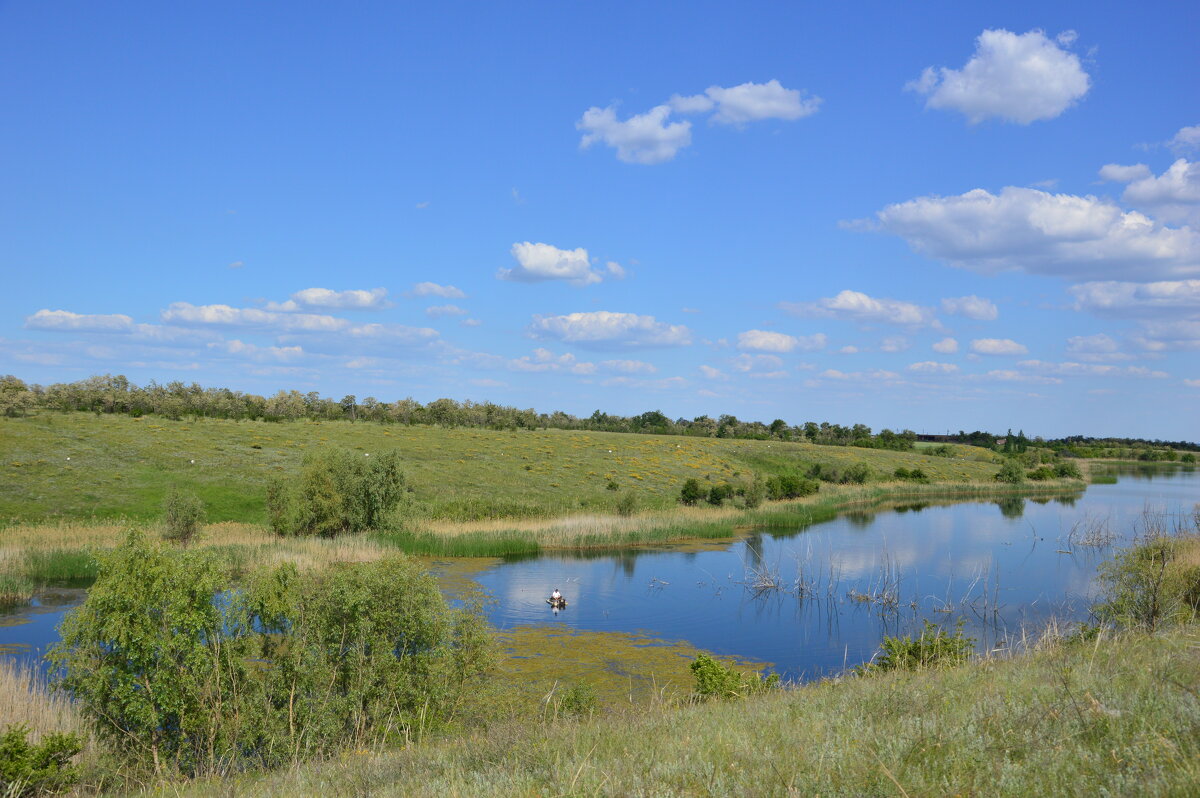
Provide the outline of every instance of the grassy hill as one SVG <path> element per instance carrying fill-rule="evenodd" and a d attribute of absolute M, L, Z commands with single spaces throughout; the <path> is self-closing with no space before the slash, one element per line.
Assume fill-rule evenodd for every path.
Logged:
<path fill-rule="evenodd" d="M 690 477 L 709 483 L 748 481 L 753 475 L 785 472 L 817 464 L 838 469 L 860 462 L 868 464 L 873 479 L 886 480 L 897 467 L 920 468 L 935 482 L 960 483 L 991 480 L 997 469 L 991 451 L 958 445 L 950 458 L 881 450 L 796 443 L 552 430 L 508 431 L 312 421 L 281 423 L 206 419 L 183 421 L 115 415 L 45 413 L 27 418 L 0 419 L 0 519 L 30 521 L 54 519 L 156 518 L 167 486 L 176 484 L 196 492 L 206 503 L 210 521 L 264 522 L 264 497 L 267 477 L 294 471 L 307 450 L 336 445 L 370 454 L 395 449 L 402 453 L 421 517 L 452 521 L 559 516 L 582 511 L 612 513 L 619 492 L 634 491 L 640 507 L 651 509 L 675 506 L 681 484 Z"/>

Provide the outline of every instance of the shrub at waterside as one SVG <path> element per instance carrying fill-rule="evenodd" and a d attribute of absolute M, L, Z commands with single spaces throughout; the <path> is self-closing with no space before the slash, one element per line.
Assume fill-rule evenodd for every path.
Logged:
<path fill-rule="evenodd" d="M 855 669 L 861 675 L 898 670 L 914 670 L 924 668 L 950 667 L 964 664 L 971 654 L 975 640 L 964 636 L 961 620 L 952 635 L 940 626 L 925 620 L 922 631 L 916 638 L 885 636 L 881 644 L 882 655 L 877 659 Z"/>
<path fill-rule="evenodd" d="M 399 454 L 394 450 L 372 457 L 369 453 L 359 454 L 346 449 L 328 448 L 304 456 L 299 478 L 276 478 L 268 484 L 267 505 L 271 526 L 277 533 L 285 535 L 316 535 L 328 537 L 384 527 L 405 496 L 405 478 L 401 471 Z"/>
<path fill-rule="evenodd" d="M 203 502 L 194 494 L 173 486 L 168 489 L 163 502 L 164 518 L 164 537 L 185 546 L 194 541 L 205 520 L 205 510 Z"/>
<path fill-rule="evenodd" d="M 765 678 L 757 673 L 745 673 L 737 671 L 706 654 L 701 654 L 691 663 L 690 668 L 696 683 L 695 695 L 697 699 L 704 700 L 712 698 L 727 699 L 742 698 L 750 695 L 764 692 L 778 687 L 780 682 L 779 674 L 771 674 Z"/>
<path fill-rule="evenodd" d="M 72 694 L 97 733 L 130 760 L 149 764 L 157 771 L 192 775 L 245 767 L 278 765 L 344 748 L 407 739 L 452 720 L 464 696 L 490 664 L 490 634 L 476 609 L 448 609 L 433 578 L 403 556 L 300 575 L 290 564 L 254 573 L 244 589 L 230 591 L 216 559 L 206 552 L 162 549 L 135 532 L 122 547 L 100 556 L 100 574 L 84 603 L 63 621 L 61 642 L 50 653 L 60 687 Z"/>
<path fill-rule="evenodd" d="M 1105 589 L 1101 602 L 1096 605 L 1095 612 L 1099 619 L 1119 626 L 1140 627 L 1153 631 L 1166 624 L 1194 622 L 1200 617 L 1200 515 L 1194 521 L 1197 528 L 1188 534 L 1173 537 L 1162 531 L 1140 545 L 1120 553 L 1100 566 L 1101 582 Z"/>
<path fill-rule="evenodd" d="M 28 740 L 29 728 L 19 724 L 9 727 L 0 737 L 0 792 L 7 798 L 20 798 L 57 793 L 70 787 L 76 782 L 78 775 L 70 760 L 82 750 L 82 743 L 74 733 L 50 733 L 34 744 Z"/>

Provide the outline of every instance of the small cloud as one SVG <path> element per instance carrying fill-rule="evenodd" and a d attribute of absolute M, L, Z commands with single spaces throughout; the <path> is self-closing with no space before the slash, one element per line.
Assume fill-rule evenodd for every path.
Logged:
<path fill-rule="evenodd" d="M 1184 379 L 1183 382 L 1186 386 L 1194 388 L 1200 388 L 1200 378 L 1196 379 Z"/>
<path fill-rule="evenodd" d="M 459 316 L 468 314 L 467 310 L 452 304 L 445 304 L 447 305 L 432 306 L 425 309 L 426 315 L 434 318 L 438 318 L 448 316 Z"/>
<path fill-rule="evenodd" d="M 552 316 L 535 315 L 529 332 L 535 337 L 555 339 L 565 342 L 596 346 L 640 347 L 659 346 L 683 346 L 691 344 L 691 331 L 683 325 L 672 325 L 659 321 L 653 316 L 605 311 L 594 311 Z"/>
<path fill-rule="evenodd" d="M 240 260 L 232 262 L 228 264 L 228 268 L 233 269 L 239 269 L 244 266 L 244 262 Z"/>
<path fill-rule="evenodd" d="M 627 275 L 627 271 L 619 264 L 609 260 L 606 264 L 606 270 L 611 277 L 615 279 L 624 279 Z"/>
<path fill-rule="evenodd" d="M 507 387 L 507 383 L 489 378 L 480 378 L 469 380 L 470 384 L 480 387 Z"/>
<path fill-rule="evenodd" d="M 838 352 L 841 354 L 855 354 L 859 352 L 859 349 L 855 346 L 851 345 L 847 345 L 839 349 Z"/>
<path fill-rule="evenodd" d="M 459 325 L 466 327 L 478 327 L 483 323 L 479 320 L 474 318 L 469 318 L 461 321 Z"/>
<path fill-rule="evenodd" d="M 816 303 L 803 303 L 781 302 L 779 307 L 794 315 L 805 317 L 835 318 L 863 323 L 879 322 L 905 326 L 937 326 L 933 310 L 913 303 L 886 298 L 875 298 L 861 292 L 850 290 L 843 290 L 833 297 L 820 298 Z"/>
<path fill-rule="evenodd" d="M 134 330 L 133 318 L 123 314 L 78 314 L 70 311 L 42 309 L 25 319 L 25 327 L 28 329 L 85 332 L 130 332 Z"/>
<path fill-rule="evenodd" d="M 900 336 L 894 336 L 883 339 L 880 345 L 880 351 L 889 353 L 893 353 L 905 351 L 910 348 L 911 345 L 907 338 Z"/>
<path fill-rule="evenodd" d="M 707 365 L 701 365 L 699 368 L 700 373 L 706 378 L 712 380 L 727 380 L 728 376 L 718 369 Z"/>
<path fill-rule="evenodd" d="M 654 374 L 658 372 L 658 368 L 647 362 L 636 360 L 605 360 L 600 365 L 609 370 L 627 374 Z"/>
<path fill-rule="evenodd" d="M 377 288 L 369 290 L 356 290 L 336 291 L 324 288 L 307 288 L 292 294 L 290 300 L 282 303 L 269 302 L 266 306 L 267 311 L 291 312 L 306 308 L 337 309 L 357 309 L 376 310 L 390 307 L 391 303 L 387 301 L 387 289 Z"/>
<path fill-rule="evenodd" d="M 430 206 L 430 201 L 424 201 L 416 203 L 415 208 L 418 209 L 424 209 Z"/>
<path fill-rule="evenodd" d="M 798 349 L 802 351 L 811 351 L 824 348 L 827 342 L 826 336 L 820 333 L 810 336 L 797 337 L 782 333 L 760 330 L 750 330 L 737 334 L 737 348 L 744 350 L 766 352 L 786 353 Z"/>
<path fill-rule="evenodd" d="M 976 41 L 975 53 L 962 69 L 928 67 L 917 80 L 907 83 L 904 89 L 927 95 L 926 108 L 956 110 L 965 115 L 971 125 L 993 117 L 1025 126 L 1035 121 L 1055 118 L 1083 97 L 1090 88 L 1090 76 L 1084 71 L 1079 57 L 1063 48 L 1075 39 L 1072 30 L 1051 41 L 1040 29 L 1017 35 L 1004 29 L 984 30 Z"/>
<path fill-rule="evenodd" d="M 691 144 L 691 123 L 686 121 L 666 123 L 672 109 L 667 105 L 660 105 L 643 114 L 630 117 L 623 121 L 617 119 L 615 106 L 589 108 L 576 124 L 576 129 L 584 132 L 580 142 L 580 149 L 586 149 L 597 143 L 602 143 L 616 150 L 618 159 L 627 163 L 650 165 L 673 159 L 679 150 Z"/>
<path fill-rule="evenodd" d="M 1200 150 L 1200 125 L 1182 127 L 1168 143 L 1168 147 L 1177 153 Z"/>
<path fill-rule="evenodd" d="M 436 296 L 451 299 L 459 299 L 466 298 L 466 294 L 459 289 L 451 285 L 444 286 L 431 282 L 421 282 L 414 285 L 407 295 L 415 297 Z"/>
<path fill-rule="evenodd" d="M 949 354 L 957 352 L 959 347 L 956 339 L 947 337 L 933 344 L 932 349 L 937 352 L 943 354 Z"/>
<path fill-rule="evenodd" d="M 675 95 L 669 101 L 670 108 L 678 113 L 705 113 L 716 108 L 709 123 L 738 125 L 768 119 L 794 120 L 815 114 L 819 109 L 823 101 L 820 97 L 807 95 L 804 91 L 784 88 L 776 78 L 761 84 L 750 82 L 727 88 L 712 85 L 701 95 L 686 97 Z"/>
<path fill-rule="evenodd" d="M 520 193 L 516 187 L 511 188 L 511 196 L 514 202 L 519 205 L 525 204 L 525 200 Z"/>
<path fill-rule="evenodd" d="M 680 308 L 681 312 L 686 313 L 697 314 L 701 312 L 699 309 L 687 307 Z"/>
<path fill-rule="evenodd" d="M 532 243 L 527 241 L 513 244 L 510 252 L 518 264 L 515 268 L 497 270 L 496 279 L 519 282 L 539 282 L 553 280 L 564 280 L 578 286 L 587 286 L 601 281 L 601 276 L 592 270 L 587 250 L 580 248 L 565 250 L 545 243 Z"/>
<path fill-rule="evenodd" d="M 1028 353 L 1027 347 L 1010 339 L 1002 339 L 986 338 L 973 340 L 970 346 L 973 352 L 986 355 L 1019 355 Z"/>
<path fill-rule="evenodd" d="M 976 320 L 995 320 L 998 316 L 998 308 L 994 303 L 987 299 L 972 295 L 954 298 L 944 298 L 941 302 L 943 311 L 952 315 L 957 315 Z"/>
<path fill-rule="evenodd" d="M 955 373 L 960 369 L 955 364 L 932 361 L 924 361 L 911 364 L 907 367 L 908 371 L 925 374 L 950 374 Z"/>

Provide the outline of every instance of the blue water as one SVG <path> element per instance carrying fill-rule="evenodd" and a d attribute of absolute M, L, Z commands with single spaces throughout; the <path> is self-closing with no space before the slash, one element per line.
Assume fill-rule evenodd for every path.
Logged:
<path fill-rule="evenodd" d="M 1015 499 L 851 514 L 802 530 L 765 532 L 723 546 L 667 546 L 593 557 L 558 555 L 501 564 L 475 578 L 499 600 L 490 611 L 490 622 L 501 628 L 527 624 L 560 624 L 587 630 L 640 631 L 662 639 L 683 640 L 703 649 L 769 662 L 787 679 L 808 679 L 869 661 L 884 636 L 918 631 L 924 619 L 951 625 L 961 619 L 981 650 L 1011 644 L 1024 633 L 1037 634 L 1051 618 L 1066 623 L 1087 620 L 1096 592 L 1097 566 L 1141 532 L 1145 510 L 1190 514 L 1200 498 L 1200 474 L 1194 469 L 1127 470 L 1116 485 L 1092 485 L 1082 497 L 1050 500 Z M 1070 542 L 1071 529 L 1107 529 L 1120 534 L 1109 546 L 1083 546 Z M 557 614 L 545 604 L 545 596 L 558 586 L 571 604 Z M 756 575 L 764 572 L 776 579 L 781 589 L 755 590 Z M 895 603 L 861 599 L 890 592 Z"/>
<path fill-rule="evenodd" d="M 768 662 L 787 679 L 807 679 L 869 661 L 884 636 L 916 631 L 925 619 L 949 625 L 961 620 L 981 650 L 1011 644 L 1025 632 L 1038 633 L 1052 618 L 1064 623 L 1086 620 L 1097 590 L 1097 566 L 1144 531 L 1145 513 L 1190 514 L 1200 499 L 1200 472 L 1195 469 L 1121 467 L 1117 484 L 1092 486 L 1081 496 L 1047 500 L 1013 499 L 855 513 L 804 529 L 762 532 L 731 543 L 667 545 L 591 556 L 556 555 L 499 564 L 475 577 L 497 600 L 488 613 L 494 626 L 563 625 L 585 630 L 642 632 L 664 640 L 683 640 L 703 649 Z M 34 661 L 58 638 L 55 629 L 65 612 L 82 600 L 82 591 L 58 590 L 41 593 L 33 606 L 0 615 L 0 653 Z M 1106 546 L 1085 546 L 1071 541 L 1071 530 L 1108 529 L 1118 536 Z M 554 612 L 544 599 L 557 586 L 571 602 L 564 611 Z M 779 587 L 757 591 L 754 584 L 765 573 Z"/>

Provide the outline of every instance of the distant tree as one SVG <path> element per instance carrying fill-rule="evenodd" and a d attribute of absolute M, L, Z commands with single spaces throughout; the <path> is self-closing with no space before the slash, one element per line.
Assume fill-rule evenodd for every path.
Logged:
<path fill-rule="evenodd" d="M 705 493 L 699 481 L 693 478 L 688 478 L 681 489 L 680 500 L 684 505 L 695 505 L 704 497 Z"/>
<path fill-rule="evenodd" d="M 400 469 L 400 458 L 395 450 L 372 457 L 344 449 L 325 449 L 305 455 L 299 477 L 277 478 L 268 484 L 267 506 L 272 528 L 282 535 L 317 535 L 327 537 L 382 527 L 401 503 L 406 493 L 404 476 Z"/>
<path fill-rule="evenodd" d="M 168 489 L 163 500 L 163 511 L 164 537 L 185 547 L 195 540 L 205 519 L 205 508 L 201 499 L 193 493 L 185 491 L 172 484 Z"/>

